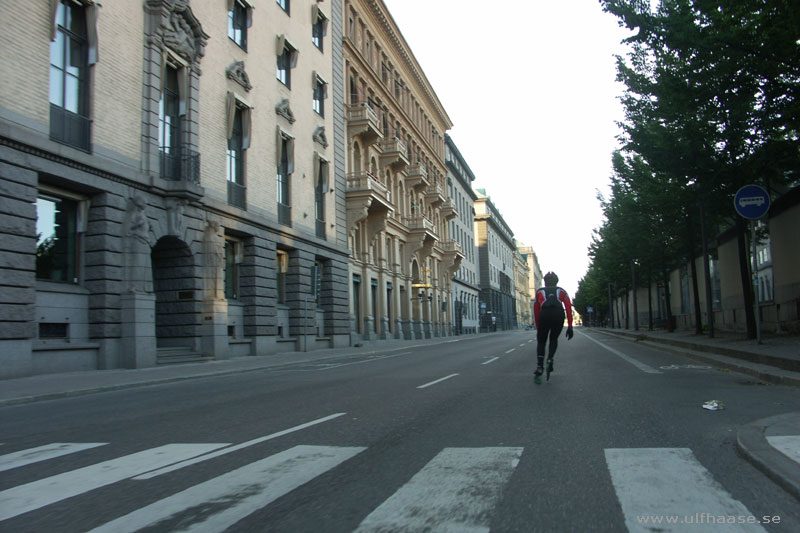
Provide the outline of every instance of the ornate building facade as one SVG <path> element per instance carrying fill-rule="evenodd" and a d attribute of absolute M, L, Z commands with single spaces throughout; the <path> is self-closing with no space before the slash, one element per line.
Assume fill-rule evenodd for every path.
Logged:
<path fill-rule="evenodd" d="M 339 346 L 349 344 L 347 218 L 346 214 L 340 0 L 276 2 L 229 1 L 149 0 L 97 3 L 90 0 L 3 3 L 0 102 L 0 216 L 3 312 L 0 318 L 0 365 L 2 377 L 84 369 L 151 366 L 162 363 Z M 446 125 L 437 113 L 428 112 L 442 132 Z M 425 154 L 433 154 L 431 139 L 427 140 Z"/>
<path fill-rule="evenodd" d="M 454 331 L 456 335 L 478 333 L 480 311 L 479 302 L 479 264 L 475 245 L 474 222 L 474 201 L 478 198 L 472 188 L 472 183 L 476 178 L 450 136 L 445 135 L 445 159 L 447 167 L 447 181 L 448 195 L 455 203 L 459 214 L 449 222 L 449 232 L 461 245 L 464 257 L 452 281 L 453 290 L 451 298 L 454 303 Z"/>
<path fill-rule="evenodd" d="M 453 313 L 451 281 L 463 258 L 462 246 L 448 234 L 448 221 L 457 216 L 456 205 L 447 195 L 444 153 L 444 132 L 453 125 L 396 24 L 381 0 L 351 0 L 343 2 L 343 60 L 346 141 L 347 231 L 350 256 L 349 270 L 351 331 L 354 343 L 384 339 L 415 339 L 452 334 Z"/>
<path fill-rule="evenodd" d="M 529 292 L 531 272 L 525 258 L 517 248 L 513 253 L 514 262 L 515 287 L 514 289 L 515 297 L 515 327 L 523 327 L 533 323 L 533 316 L 531 310 L 530 302 L 533 295 Z"/>

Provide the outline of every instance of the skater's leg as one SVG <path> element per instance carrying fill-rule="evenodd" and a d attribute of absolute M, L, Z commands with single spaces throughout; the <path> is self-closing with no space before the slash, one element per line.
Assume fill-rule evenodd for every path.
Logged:
<path fill-rule="evenodd" d="M 540 320 L 539 327 L 537 330 L 537 366 L 542 368 L 543 364 L 546 344 L 550 327 L 550 324 L 544 320 Z"/>
<path fill-rule="evenodd" d="M 558 338 L 563 328 L 563 318 L 562 321 L 553 324 L 549 331 L 549 340 L 548 359 L 552 360 L 557 349 L 558 345 Z"/>

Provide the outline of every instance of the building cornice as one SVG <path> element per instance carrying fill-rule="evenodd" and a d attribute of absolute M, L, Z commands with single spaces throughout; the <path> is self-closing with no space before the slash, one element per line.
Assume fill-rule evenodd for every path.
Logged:
<path fill-rule="evenodd" d="M 446 130 L 453 127 L 452 121 L 446 112 L 442 104 L 420 66 L 396 23 L 382 0 L 365 0 L 366 5 L 371 9 L 372 13 L 381 25 L 385 33 L 394 45 L 408 69 L 413 75 L 419 87 L 436 110 Z"/>

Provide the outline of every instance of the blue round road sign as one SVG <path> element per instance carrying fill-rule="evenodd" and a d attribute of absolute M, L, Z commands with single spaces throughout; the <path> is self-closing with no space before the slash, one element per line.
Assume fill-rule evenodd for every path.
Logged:
<path fill-rule="evenodd" d="M 737 191 L 734 200 L 735 209 L 742 217 L 753 220 L 761 218 L 768 212 L 770 205 L 770 200 L 768 192 L 761 186 L 751 184 L 744 186 Z"/>

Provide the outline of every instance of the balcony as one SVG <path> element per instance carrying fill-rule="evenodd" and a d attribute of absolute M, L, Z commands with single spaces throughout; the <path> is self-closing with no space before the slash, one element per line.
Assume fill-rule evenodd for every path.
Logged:
<path fill-rule="evenodd" d="M 410 232 L 421 232 L 423 231 L 432 235 L 432 236 L 436 236 L 435 228 L 433 222 L 425 216 L 416 215 L 414 216 L 405 217 L 404 221 Z"/>
<path fill-rule="evenodd" d="M 348 218 L 348 228 L 352 228 L 352 226 L 367 217 L 385 219 L 394 209 L 391 199 L 391 193 L 378 178 L 369 172 L 358 172 L 346 175 L 346 195 Z"/>
<path fill-rule="evenodd" d="M 407 187 L 421 189 L 426 189 L 429 185 L 427 169 L 424 163 L 418 162 L 409 166 L 406 172 L 406 177 L 405 182 Z"/>
<path fill-rule="evenodd" d="M 159 152 L 160 160 L 160 174 L 163 179 L 174 181 L 187 181 L 198 185 L 200 181 L 200 154 L 184 146 L 178 147 L 161 147 Z"/>
<path fill-rule="evenodd" d="M 453 239 L 449 239 L 438 243 L 438 248 L 442 256 L 442 265 L 449 273 L 451 277 L 459 270 L 461 263 L 465 257 L 461 243 Z"/>
<path fill-rule="evenodd" d="M 441 209 L 441 213 L 444 218 L 449 221 L 457 216 L 458 214 L 454 201 L 452 199 L 448 199 L 443 202 Z"/>
<path fill-rule="evenodd" d="M 246 209 L 246 187 L 243 186 L 231 181 L 228 181 L 228 204 L 242 209 Z"/>
<path fill-rule="evenodd" d="M 443 203 L 445 199 L 442 186 L 440 183 L 433 183 L 426 188 L 425 193 L 425 197 L 431 206 L 435 207 Z"/>
<path fill-rule="evenodd" d="M 381 149 L 380 162 L 381 166 L 390 165 L 396 171 L 402 170 L 409 165 L 409 161 L 406 155 L 407 151 L 405 144 L 399 139 L 395 137 L 390 139 L 384 139 L 380 144 Z"/>
<path fill-rule="evenodd" d="M 70 111 L 54 104 L 50 104 L 50 138 L 60 143 L 65 144 L 86 152 L 90 152 L 90 138 L 91 122 L 88 118 Z"/>
<path fill-rule="evenodd" d="M 364 102 L 346 106 L 346 116 L 348 132 L 348 136 L 359 136 L 366 145 L 372 144 L 383 138 L 379 115 L 368 103 Z"/>

